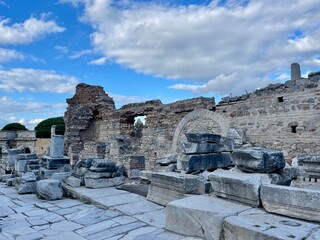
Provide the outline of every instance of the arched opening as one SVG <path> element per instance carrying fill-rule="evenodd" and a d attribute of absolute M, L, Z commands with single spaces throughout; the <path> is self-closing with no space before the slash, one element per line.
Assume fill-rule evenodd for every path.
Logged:
<path fill-rule="evenodd" d="M 31 151 L 30 148 L 26 147 L 25 146 L 24 151 L 27 155 L 28 154 L 32 152 Z"/>
<path fill-rule="evenodd" d="M 146 116 L 144 115 L 142 116 L 138 116 L 134 117 L 134 124 L 133 124 L 135 132 L 135 137 L 137 138 L 141 138 L 142 136 L 142 132 L 145 127 L 146 123 Z"/>

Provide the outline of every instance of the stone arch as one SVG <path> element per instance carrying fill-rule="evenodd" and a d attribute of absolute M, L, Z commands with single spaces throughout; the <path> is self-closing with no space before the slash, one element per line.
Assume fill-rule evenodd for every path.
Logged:
<path fill-rule="evenodd" d="M 229 124 L 228 120 L 224 118 L 221 114 L 205 109 L 195 109 L 195 110 L 186 115 L 179 123 L 176 128 L 173 139 L 172 148 L 172 152 L 177 154 L 178 150 L 178 144 L 182 134 L 186 131 L 189 125 L 193 125 L 193 129 L 200 131 L 204 131 L 205 130 L 214 133 L 221 134 L 222 136 L 226 136 L 229 128 Z"/>

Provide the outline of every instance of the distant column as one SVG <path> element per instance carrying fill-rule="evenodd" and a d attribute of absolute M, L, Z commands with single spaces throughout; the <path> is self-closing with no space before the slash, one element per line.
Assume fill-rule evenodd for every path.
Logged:
<path fill-rule="evenodd" d="M 55 135 L 56 127 L 56 125 L 52 125 L 51 128 L 51 137 Z"/>
<path fill-rule="evenodd" d="M 297 63 L 292 63 L 291 66 L 291 80 L 296 80 L 301 79 L 301 74 L 300 65 Z"/>

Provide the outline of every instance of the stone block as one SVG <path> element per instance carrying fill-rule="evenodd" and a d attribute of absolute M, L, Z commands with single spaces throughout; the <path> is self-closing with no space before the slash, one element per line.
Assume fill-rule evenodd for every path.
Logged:
<path fill-rule="evenodd" d="M 17 189 L 18 194 L 23 194 L 36 193 L 36 186 L 37 182 L 33 181 L 35 182 L 27 182 L 19 184 L 15 186 Z"/>
<path fill-rule="evenodd" d="M 226 218 L 223 225 L 224 239 L 243 239 L 250 240 L 248 239 L 257 240 L 255 239 L 264 240 L 279 240 L 302 239 L 306 239 L 313 232 L 320 227 L 320 225 L 315 224 L 279 216 L 274 214 L 270 214 L 265 212 L 261 210 L 249 210 L 241 213 L 237 216 L 231 216 Z"/>
<path fill-rule="evenodd" d="M 41 198 L 48 200 L 57 200 L 62 198 L 63 194 L 62 186 L 61 185 L 61 181 L 53 179 L 44 179 L 46 180 L 42 180 L 38 181 L 36 187 L 37 191 L 37 195 L 40 199 Z"/>
<path fill-rule="evenodd" d="M 69 176 L 71 177 L 68 177 L 65 181 L 68 185 L 74 188 L 76 187 L 80 187 L 81 185 L 81 179 L 77 178 L 73 176 Z"/>
<path fill-rule="evenodd" d="M 177 163 L 177 155 L 175 154 L 170 154 L 166 155 L 162 157 L 157 159 L 156 162 L 158 164 L 162 165 L 167 166 L 173 163 Z"/>
<path fill-rule="evenodd" d="M 117 177 L 113 178 L 102 178 L 98 179 L 88 178 L 84 178 L 86 188 L 92 188 L 94 189 L 99 188 L 103 188 L 112 187 L 120 185 L 124 183 L 124 177 Z"/>
<path fill-rule="evenodd" d="M 36 154 L 35 154 L 29 153 L 31 154 L 19 154 L 17 158 L 17 160 L 32 160 L 36 159 L 37 160 L 38 158 Z"/>
<path fill-rule="evenodd" d="M 304 181 L 303 178 L 298 178 L 300 179 L 294 180 L 291 182 L 290 187 L 294 187 L 308 189 L 319 190 L 320 192 L 320 182 Z"/>
<path fill-rule="evenodd" d="M 209 142 L 195 143 L 185 142 L 181 144 L 181 149 L 184 154 L 194 154 L 199 153 L 197 154 L 210 153 L 214 153 L 229 152 L 233 151 L 234 145 L 233 147 L 233 142 L 231 139 L 229 142 L 225 141 L 228 144 L 218 143 L 207 143 Z"/>
<path fill-rule="evenodd" d="M 291 167 L 286 167 L 283 169 L 283 173 L 287 175 L 292 179 L 296 179 L 301 176 L 304 176 L 305 175 L 305 171 L 301 168 L 303 167 L 297 167 L 299 166 L 294 167 L 290 166 Z"/>
<path fill-rule="evenodd" d="M 195 143 L 200 143 L 204 142 L 213 143 L 219 143 L 221 138 L 221 135 L 208 133 L 186 133 L 185 135 L 187 139 L 188 142 Z"/>
<path fill-rule="evenodd" d="M 291 217 L 312 221 L 320 222 L 320 190 L 315 190 L 305 189 L 293 187 L 274 185 L 262 185 L 261 188 L 260 196 L 264 209 L 269 212 Z"/>
<path fill-rule="evenodd" d="M 138 169 L 132 169 L 128 171 L 128 177 L 132 179 L 137 178 L 139 178 L 140 174 L 140 171 L 142 170 Z"/>
<path fill-rule="evenodd" d="M 28 160 L 16 160 L 15 163 L 15 170 L 18 172 L 26 172 L 27 170 L 27 166 L 26 168 Z"/>
<path fill-rule="evenodd" d="M 220 240 L 222 236 L 222 228 L 223 222 L 226 217 L 231 216 L 249 209 L 251 209 L 251 207 L 231 202 L 211 196 L 203 195 L 193 196 L 170 202 L 165 209 L 165 225 L 167 230 L 180 234 L 193 237 L 200 237 L 204 239 Z"/>
<path fill-rule="evenodd" d="M 255 207 L 260 206 L 260 188 L 263 183 L 267 184 L 271 182 L 271 179 L 266 174 L 248 173 L 228 171 L 220 169 L 208 175 L 211 182 L 214 194 L 217 196 L 229 199 Z"/>
<path fill-rule="evenodd" d="M 91 178 L 95 179 L 102 178 L 108 178 L 112 177 L 112 172 L 101 172 L 87 171 L 84 175 L 85 178 Z"/>
<path fill-rule="evenodd" d="M 153 173 L 149 187 L 147 198 L 148 200 L 159 204 L 165 206 L 170 202 L 174 200 L 184 198 L 188 194 L 199 194 L 199 187 L 201 183 L 196 176 L 184 174 L 167 172 Z"/>
<path fill-rule="evenodd" d="M 48 169 L 57 169 L 64 166 L 64 165 L 69 164 L 70 164 L 70 159 L 67 157 L 55 158 L 48 156 L 43 156 L 42 158 L 43 166 Z"/>
<path fill-rule="evenodd" d="M 211 170 L 213 169 L 226 167 L 230 166 L 232 162 L 230 154 L 226 153 L 213 153 L 209 154 L 189 155 L 180 156 L 182 157 L 178 160 L 177 168 L 184 171 L 189 172 L 200 170 Z"/>
<path fill-rule="evenodd" d="M 282 152 L 269 149 L 254 147 L 246 148 L 235 149 L 233 153 L 231 154 L 233 163 L 241 170 L 246 172 L 269 173 L 285 168 L 285 162 L 284 157 Z"/>
<path fill-rule="evenodd" d="M 2 182 L 5 182 L 7 179 L 12 178 L 12 174 L 2 174 L 4 175 L 0 175 L 0 178 Z"/>
<path fill-rule="evenodd" d="M 43 167 L 40 167 L 39 172 L 39 178 L 42 179 L 50 179 L 51 177 L 56 171 L 55 169 L 50 169 L 50 170 Z"/>
<path fill-rule="evenodd" d="M 54 135 L 51 136 L 50 149 L 50 157 L 57 158 L 63 158 L 64 154 L 64 136 Z"/>
<path fill-rule="evenodd" d="M 9 186 L 15 186 L 16 182 L 16 178 L 9 178 L 7 179 L 6 180 L 6 185 Z"/>
<path fill-rule="evenodd" d="M 29 173 L 23 173 L 21 176 L 21 181 L 22 183 L 27 182 L 33 182 L 37 180 L 37 179 L 36 175 L 32 172 L 27 172 Z"/>
<path fill-rule="evenodd" d="M 316 154 L 299 154 L 297 158 L 299 163 L 305 171 L 308 176 L 319 176 L 320 178 L 320 154 Z"/>
<path fill-rule="evenodd" d="M 71 177 L 71 172 L 57 172 L 53 173 L 50 179 L 54 179 L 57 180 L 62 181 L 66 180 L 70 175 Z"/>
<path fill-rule="evenodd" d="M 108 170 L 104 170 L 110 172 L 115 172 L 116 170 L 116 163 L 113 161 L 105 159 L 93 159 L 91 165 L 92 167 L 97 168 L 103 168 Z"/>
<path fill-rule="evenodd" d="M 30 164 L 32 165 L 28 164 L 26 166 L 26 171 L 29 172 L 37 170 L 39 170 L 41 166 L 41 164 Z"/>
<path fill-rule="evenodd" d="M 152 171 L 143 170 L 139 172 L 139 175 L 140 179 L 144 180 L 151 181 L 153 173 Z"/>

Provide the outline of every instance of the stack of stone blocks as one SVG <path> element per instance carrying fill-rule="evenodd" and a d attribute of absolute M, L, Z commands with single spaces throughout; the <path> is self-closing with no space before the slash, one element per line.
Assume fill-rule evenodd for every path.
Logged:
<path fill-rule="evenodd" d="M 51 129 L 51 139 L 50 146 L 49 155 L 45 155 L 41 158 L 41 162 L 42 166 L 40 169 L 40 173 L 39 175 L 41 179 L 47 179 L 51 177 L 57 170 L 58 169 L 63 167 L 67 164 L 70 164 L 70 159 L 66 156 L 64 156 L 64 136 L 56 135 L 55 134 L 55 130 L 56 126 L 53 125 Z"/>
<path fill-rule="evenodd" d="M 225 138 L 220 135 L 208 133 L 186 133 L 187 141 L 181 144 L 182 155 L 177 157 L 178 158 L 177 167 L 179 172 L 156 172 L 151 174 L 149 188 L 147 198 L 149 200 L 165 206 L 171 201 L 189 196 L 191 194 L 200 194 L 209 193 L 211 190 L 209 181 L 207 181 L 206 170 L 213 170 L 224 167 L 228 167 L 232 164 L 231 153 L 234 147 L 234 143 L 232 139 Z M 192 172 L 200 173 L 204 171 L 204 174 L 197 175 L 185 174 Z M 144 171 L 141 175 L 145 175 Z M 164 162 L 163 158 L 161 161 Z"/>
<path fill-rule="evenodd" d="M 178 170 L 188 173 L 201 170 L 210 170 L 220 168 L 228 167 L 232 163 L 230 154 L 233 150 L 234 146 L 234 141 L 217 134 L 203 133 L 186 133 L 187 142 L 183 142 L 181 145 L 181 149 L 183 154 L 178 158 L 178 162 L 177 166 Z"/>
<path fill-rule="evenodd" d="M 231 155 L 232 160 L 236 167 L 230 170 L 219 169 L 208 175 L 214 191 L 212 195 L 206 195 L 194 196 L 170 202 L 166 209 L 166 229 L 185 235 L 207 239 L 306 239 L 311 240 L 320 239 L 320 184 L 314 188 L 302 188 L 290 186 L 290 181 L 285 173 L 301 173 L 304 171 L 294 171 L 290 168 L 286 172 L 284 156 L 282 152 L 261 148 L 250 147 L 246 148 L 235 149 Z M 298 174 L 293 177 L 300 179 Z M 302 220 L 313 221 L 308 222 Z"/>
<path fill-rule="evenodd" d="M 124 183 L 124 176 L 125 170 L 123 165 L 118 165 L 113 161 L 105 159 L 84 159 L 77 162 L 72 171 L 71 176 L 67 178 L 65 182 L 72 187 L 77 187 L 84 186 L 88 188 L 101 188 L 112 187 L 120 185 Z"/>

